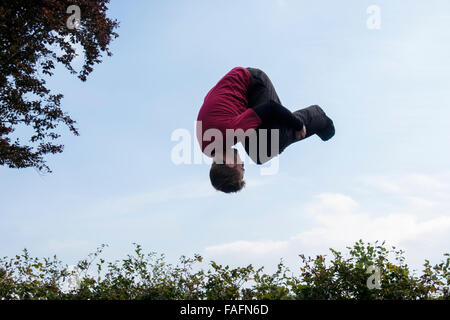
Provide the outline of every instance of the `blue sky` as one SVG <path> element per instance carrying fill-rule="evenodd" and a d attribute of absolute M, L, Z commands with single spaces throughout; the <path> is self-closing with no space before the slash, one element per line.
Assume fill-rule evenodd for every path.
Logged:
<path fill-rule="evenodd" d="M 65 153 L 47 158 L 53 174 L 41 175 L 32 169 L 20 170 L 0 168 L 0 254 L 10 256 L 27 247 L 33 255 L 48 256 L 56 254 L 67 263 L 74 263 L 103 243 L 110 244 L 104 255 L 115 260 L 131 252 L 133 242 L 141 243 L 145 250 L 163 253 L 173 262 L 182 254 L 199 253 L 225 264 L 252 264 L 274 267 L 281 257 L 294 266 L 299 253 L 322 254 L 329 248 L 343 249 L 361 238 L 367 241 L 382 240 L 405 249 L 412 264 L 419 265 L 426 257 L 437 263 L 450 244 L 450 153 L 449 149 L 450 105 L 449 93 L 450 55 L 450 3 L 446 1 L 346 1 L 345 5 L 337 1 L 126 1 L 111 0 L 110 15 L 120 21 L 119 36 L 110 47 L 114 55 L 96 67 L 85 84 L 61 68 L 48 84 L 64 94 L 63 107 L 77 121 L 81 136 L 75 137 L 62 129 Z M 222 76 L 235 66 L 256 67 L 265 71 L 272 80 L 283 104 L 293 111 L 318 103 L 336 123 L 336 136 L 326 143 L 315 137 L 291 146 L 279 157 L 279 173 L 262 177 L 257 165 L 246 164 L 246 187 L 240 194 L 228 195 L 215 192 L 209 184 L 209 165 L 176 165 L 171 161 L 172 131 L 181 128 L 189 130 L 194 138 L 194 122 L 205 95 Z M 377 4 L 381 11 L 381 29 L 367 29 L 367 7 Z"/>

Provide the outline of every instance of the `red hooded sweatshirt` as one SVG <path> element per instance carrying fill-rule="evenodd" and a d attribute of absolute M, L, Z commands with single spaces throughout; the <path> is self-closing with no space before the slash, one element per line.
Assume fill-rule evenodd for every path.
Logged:
<path fill-rule="evenodd" d="M 242 129 L 245 131 L 249 129 L 255 129 L 262 124 L 262 120 L 253 109 L 248 107 L 247 90 L 251 82 L 251 76 L 248 70 L 242 67 L 236 67 L 229 72 L 209 91 L 199 112 L 197 119 L 197 138 L 203 152 L 208 145 L 214 142 L 214 137 L 209 141 L 204 141 L 203 136 L 206 130 L 211 129 L 219 129 L 225 140 L 226 134 L 226 129 Z"/>

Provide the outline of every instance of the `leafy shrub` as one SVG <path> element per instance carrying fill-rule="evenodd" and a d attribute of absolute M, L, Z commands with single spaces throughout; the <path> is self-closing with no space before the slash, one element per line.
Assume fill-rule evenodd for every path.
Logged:
<path fill-rule="evenodd" d="M 100 299 L 114 300 L 151 299 L 229 300 L 238 299 L 246 300 L 279 299 L 361 299 L 365 300 L 384 299 L 449 299 L 449 276 L 450 254 L 444 254 L 444 261 L 434 266 L 426 259 L 420 276 L 411 271 L 404 261 L 404 252 L 393 247 L 389 249 L 385 247 L 385 243 L 366 244 L 361 240 L 349 247 L 345 258 L 341 252 L 331 249 L 332 258 L 328 260 L 326 255 L 319 255 L 313 258 L 300 255 L 301 263 L 298 275 L 294 275 L 281 261 L 275 273 L 266 275 L 263 267 L 256 269 L 251 265 L 233 268 L 210 261 L 208 270 L 201 268 L 194 272 L 194 267 L 202 263 L 203 259 L 199 254 L 191 258 L 182 256 L 176 266 L 166 263 L 164 255 L 158 255 L 153 252 L 144 254 L 140 245 L 135 244 L 135 252 L 124 259 L 113 262 L 107 262 L 100 257 L 105 245 L 100 247 L 86 259 L 79 262 L 76 269 L 72 271 L 55 257 L 42 259 L 30 257 L 26 248 L 22 254 L 11 258 L 5 257 L 0 260 L 0 299 L 6 300 L 15 299 L 93 300 Z M 371 274 L 367 272 L 371 266 L 376 266 L 380 276 L 380 286 L 370 289 L 368 285 Z"/>

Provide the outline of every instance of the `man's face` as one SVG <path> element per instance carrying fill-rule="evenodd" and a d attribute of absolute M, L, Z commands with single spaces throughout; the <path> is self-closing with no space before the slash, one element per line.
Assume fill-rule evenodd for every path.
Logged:
<path fill-rule="evenodd" d="M 226 157 L 225 161 L 226 165 L 230 167 L 235 168 L 241 173 L 243 180 L 244 172 L 245 172 L 244 163 L 241 159 L 239 155 L 238 150 L 234 148 L 230 149 L 233 150 L 233 154 L 230 156 L 226 155 Z M 228 161 L 226 160 L 229 159 Z"/>

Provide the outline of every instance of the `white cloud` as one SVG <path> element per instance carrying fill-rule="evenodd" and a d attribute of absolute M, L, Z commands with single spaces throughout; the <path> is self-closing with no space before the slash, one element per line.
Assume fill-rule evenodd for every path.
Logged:
<path fill-rule="evenodd" d="M 450 192 L 450 177 L 448 173 L 435 174 L 433 175 L 427 174 L 412 173 L 399 176 L 369 176 L 360 178 L 359 180 L 364 186 L 377 189 L 379 191 L 398 195 L 411 196 L 414 194 L 419 194 L 428 197 L 443 197 L 447 199 Z"/>
<path fill-rule="evenodd" d="M 371 191 L 372 198 L 376 195 L 377 202 L 390 201 L 389 210 L 376 212 L 372 206 L 365 205 L 348 195 L 336 193 L 321 193 L 310 204 L 300 207 L 296 206 L 296 214 L 305 216 L 309 220 L 311 227 L 285 239 L 265 239 L 258 241 L 247 241 L 242 239 L 229 243 L 210 246 L 205 249 L 206 256 L 219 261 L 233 262 L 237 264 L 256 263 L 275 266 L 279 258 L 286 258 L 297 264 L 297 255 L 301 253 L 311 255 L 328 253 L 329 248 L 343 250 L 360 239 L 371 242 L 386 240 L 387 245 L 403 248 L 413 268 L 418 269 L 425 259 L 440 259 L 444 253 L 449 251 L 450 236 L 450 199 L 449 192 L 444 200 L 441 193 L 434 196 L 433 192 L 442 192 L 448 188 L 448 179 L 446 175 L 436 176 L 417 174 L 408 174 L 397 178 L 385 177 L 373 177 L 361 179 Z M 390 193 L 390 197 L 386 197 L 386 193 Z"/>
<path fill-rule="evenodd" d="M 238 241 L 230 243 L 221 245 L 213 246 L 206 248 L 206 253 L 228 253 L 239 254 L 264 255 L 269 253 L 278 251 L 287 247 L 289 243 L 286 241 L 261 241 L 257 242 L 245 241 Z"/>
<path fill-rule="evenodd" d="M 89 208 L 85 210 L 91 216 L 99 216 L 106 215 L 110 216 L 116 214 L 125 214 L 133 212 L 138 212 L 142 209 L 149 208 L 153 205 L 162 203 L 175 202 L 182 200 L 206 198 L 211 197 L 218 197 L 223 196 L 223 193 L 214 189 L 211 184 L 208 178 L 201 181 L 193 181 L 180 184 L 159 189 L 111 198 L 101 200 Z M 251 189 L 264 186 L 274 181 L 275 177 L 269 177 L 265 178 L 257 177 L 249 177 L 246 181 L 247 185 L 246 188 Z"/>
<path fill-rule="evenodd" d="M 435 178 L 429 175 L 413 173 L 414 174 L 409 174 L 399 177 L 378 176 L 374 177 L 369 177 L 365 179 L 366 182 L 380 188 L 381 190 L 389 192 L 395 191 L 401 193 L 410 190 L 413 188 L 426 188 L 430 187 L 434 189 L 438 188 L 439 189 L 446 185 L 440 182 Z"/>
<path fill-rule="evenodd" d="M 155 190 L 106 199 L 101 201 L 93 206 L 92 208 L 87 210 L 94 215 L 100 215 L 107 214 L 107 215 L 128 213 L 136 211 L 154 204 L 185 199 L 191 199 L 215 196 L 217 193 L 211 186 L 208 180 L 199 182 L 195 181 L 193 182 L 185 183 L 178 185 L 164 188 L 159 190 Z"/>
<path fill-rule="evenodd" d="M 83 248 L 82 249 L 90 250 L 92 247 L 92 243 L 86 240 L 68 240 L 64 241 L 56 240 L 52 239 L 52 240 L 47 241 L 47 246 L 51 252 L 64 251 L 66 251 Z"/>

